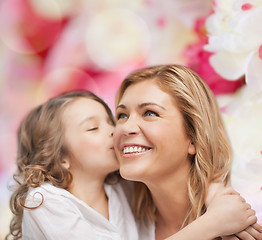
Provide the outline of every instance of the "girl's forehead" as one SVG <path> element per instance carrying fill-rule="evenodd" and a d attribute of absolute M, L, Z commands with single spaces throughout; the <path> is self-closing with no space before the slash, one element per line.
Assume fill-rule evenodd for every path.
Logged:
<path fill-rule="evenodd" d="M 108 114 L 104 106 L 99 102 L 95 100 L 87 98 L 79 98 L 74 101 L 68 105 L 64 112 L 63 117 L 66 122 L 81 121 L 82 119 L 89 118 L 95 118 L 93 117 L 100 118 L 108 118 Z"/>

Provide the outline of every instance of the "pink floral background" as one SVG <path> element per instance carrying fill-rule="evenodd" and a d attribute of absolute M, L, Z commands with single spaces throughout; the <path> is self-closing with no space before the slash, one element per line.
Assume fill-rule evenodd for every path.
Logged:
<path fill-rule="evenodd" d="M 114 98 L 119 85 L 126 74 L 135 69 L 149 65 L 173 63 L 183 64 L 191 67 L 205 79 L 216 95 L 229 133 L 234 151 L 234 160 L 232 168 L 232 184 L 251 204 L 256 211 L 261 224 L 262 218 L 262 142 L 261 136 L 262 108 L 261 82 L 259 72 L 262 56 L 262 37 L 258 33 L 256 24 L 261 22 L 258 18 L 262 3 L 258 0 L 253 4 L 243 0 L 219 0 L 215 1 L 207 0 L 138 0 L 132 1 L 120 0 L 0 0 L 0 155 L 0 240 L 7 234 L 11 214 L 8 207 L 10 192 L 7 187 L 15 168 L 16 146 L 16 131 L 21 119 L 31 108 L 53 96 L 65 91 L 82 88 L 90 90 L 102 97 L 114 110 Z M 240 45 L 240 40 L 231 34 L 239 31 L 245 36 L 247 30 L 250 42 Z M 249 26 L 235 25 L 242 20 L 251 24 Z M 243 61 L 236 61 L 241 54 Z"/>

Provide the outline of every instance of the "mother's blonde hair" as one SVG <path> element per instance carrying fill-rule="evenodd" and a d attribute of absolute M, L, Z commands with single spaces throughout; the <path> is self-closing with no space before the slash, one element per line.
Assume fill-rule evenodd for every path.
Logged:
<path fill-rule="evenodd" d="M 142 69 L 133 72 L 126 77 L 122 83 L 118 92 L 116 100 L 116 105 L 118 105 L 127 88 L 132 85 L 142 81 L 153 81 L 164 91 L 171 95 L 174 99 L 183 116 L 185 129 L 187 134 L 196 148 L 196 153 L 191 160 L 191 166 L 188 181 L 188 191 L 190 203 L 189 209 L 183 225 L 191 222 L 206 211 L 205 200 L 209 183 L 213 181 L 223 181 L 226 185 L 230 176 L 230 169 L 232 158 L 231 147 L 224 127 L 219 108 L 214 95 L 204 81 L 193 71 L 185 66 L 177 65 L 163 65 L 161 66 L 155 66 Z M 135 191 L 133 200 L 134 213 L 137 218 L 143 222 L 152 222 L 155 218 L 152 198 L 149 190 L 144 183 L 135 182 Z"/>

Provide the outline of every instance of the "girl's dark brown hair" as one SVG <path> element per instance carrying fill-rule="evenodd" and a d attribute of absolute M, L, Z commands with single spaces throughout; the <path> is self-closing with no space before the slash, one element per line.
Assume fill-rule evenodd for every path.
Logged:
<path fill-rule="evenodd" d="M 24 208 L 28 208 L 25 205 L 25 201 L 30 187 L 36 188 L 45 182 L 49 181 L 55 186 L 60 188 L 67 189 L 72 181 L 72 175 L 61 163 L 62 158 L 71 154 L 65 144 L 64 133 L 64 128 L 62 120 L 63 113 L 68 105 L 79 98 L 86 98 L 95 100 L 103 105 L 113 124 L 114 124 L 114 118 L 110 109 L 104 101 L 89 91 L 73 91 L 75 92 L 64 93 L 56 97 L 52 98 L 43 104 L 33 109 L 20 124 L 17 135 L 18 146 L 16 162 L 17 166 L 17 171 L 13 176 L 13 178 L 17 184 L 14 186 L 14 190 L 10 200 L 10 209 L 14 215 L 10 224 L 10 233 L 6 236 L 6 240 L 11 237 L 14 239 L 18 239 L 22 237 L 22 220 Z"/>

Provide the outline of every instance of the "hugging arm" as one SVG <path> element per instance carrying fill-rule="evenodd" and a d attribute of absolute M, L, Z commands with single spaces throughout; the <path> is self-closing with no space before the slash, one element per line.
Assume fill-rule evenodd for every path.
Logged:
<path fill-rule="evenodd" d="M 234 240 L 238 239 L 249 240 L 255 239 L 259 240 L 262 239 L 262 227 L 256 223 L 257 219 L 255 215 L 255 211 L 251 209 L 250 205 L 238 194 L 230 187 L 223 187 L 223 190 L 219 191 L 212 196 L 210 190 L 207 198 L 208 206 L 206 213 L 201 216 L 181 230 L 175 234 L 166 239 L 171 240 L 209 240 L 214 239 L 221 236 L 228 236 L 222 239 L 229 240 Z"/>
<path fill-rule="evenodd" d="M 254 213 L 251 217 L 252 221 L 256 220 L 254 224 L 250 224 L 245 228 L 243 228 L 239 231 L 235 231 L 234 234 L 230 235 L 226 235 L 222 237 L 222 235 L 221 234 L 222 239 L 227 240 L 235 240 L 239 239 L 246 240 L 262 240 L 262 226 L 257 223 L 257 219 L 255 215 L 255 212 L 256 211 L 252 210 L 250 204 L 246 203 L 244 198 L 241 197 L 240 194 L 230 187 L 226 187 L 221 183 L 212 183 L 209 188 L 208 196 L 207 197 L 206 202 L 207 208 L 211 202 L 217 197 L 222 194 L 223 195 L 238 195 L 244 204 L 243 203 L 240 207 L 239 205 L 238 213 L 242 213 L 242 211 L 246 209 L 248 210 L 247 212 L 243 212 L 243 214 L 251 213 L 253 212 Z M 241 207 L 245 207 L 242 210 Z M 241 222 L 239 226 L 243 226 L 241 224 Z M 238 220 L 236 221 L 240 220 L 242 219 L 236 219 Z M 241 215 L 242 217 L 245 215 Z"/>

